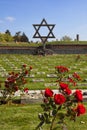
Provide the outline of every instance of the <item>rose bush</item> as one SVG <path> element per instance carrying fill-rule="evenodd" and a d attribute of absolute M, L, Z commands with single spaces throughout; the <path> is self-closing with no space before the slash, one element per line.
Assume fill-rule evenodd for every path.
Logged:
<path fill-rule="evenodd" d="M 43 112 L 38 115 L 40 122 L 38 126 L 37 125 L 36 130 L 40 128 L 42 129 L 43 124 L 48 124 L 49 126 L 49 130 L 57 130 L 60 124 L 63 129 L 65 125 L 65 118 L 69 118 L 71 120 L 75 121 L 77 116 L 79 116 L 85 113 L 86 111 L 86 109 L 82 102 L 83 101 L 83 97 L 82 92 L 81 90 L 77 89 L 73 92 L 69 87 L 71 85 L 76 86 L 77 81 L 81 80 L 81 77 L 75 72 L 74 74 L 70 75 L 68 75 L 69 69 L 67 67 L 63 66 L 56 66 L 55 68 L 57 76 L 57 82 L 59 87 L 58 88 L 58 93 L 54 93 L 50 88 L 46 88 L 44 92 L 42 92 L 43 98 L 43 104 L 41 104 L 41 106 L 43 110 Z"/>
<path fill-rule="evenodd" d="M 27 68 L 27 66 L 25 63 L 23 66 L 22 64 L 21 71 L 16 73 L 14 72 L 10 72 L 7 77 L 4 83 L 4 89 L 1 90 L 1 93 L 2 95 L 0 100 L 1 104 L 4 103 L 9 102 L 7 101 L 11 100 L 14 95 L 15 92 L 19 90 L 23 91 L 23 88 L 25 92 L 24 85 L 27 83 L 26 76 L 29 76 L 30 74 L 30 72 L 32 68 L 32 66 L 31 66 Z"/>

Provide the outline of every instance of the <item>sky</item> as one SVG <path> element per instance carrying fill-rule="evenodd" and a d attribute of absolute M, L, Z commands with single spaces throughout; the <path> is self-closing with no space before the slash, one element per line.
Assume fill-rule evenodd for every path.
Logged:
<path fill-rule="evenodd" d="M 52 40 L 56 40 L 56 39 L 60 40 L 62 37 L 66 35 L 72 38 L 73 41 L 75 39 L 77 34 L 79 34 L 79 39 L 83 41 L 86 41 L 87 39 L 87 0 L 0 0 L 0 32 L 3 33 L 8 29 L 11 33 L 13 35 L 15 35 L 16 32 L 21 31 L 22 33 L 24 32 L 28 37 L 30 41 L 33 40 L 40 40 L 38 39 L 34 39 L 33 36 L 35 32 L 35 30 L 32 24 L 40 24 L 44 17 L 48 24 L 55 24 L 55 28 L 53 30 L 54 36 L 55 34 L 55 39 L 50 39 Z M 48 28 L 40 28 L 43 29 L 38 31 L 42 34 L 40 35 L 47 35 L 48 31 L 49 32 Z"/>

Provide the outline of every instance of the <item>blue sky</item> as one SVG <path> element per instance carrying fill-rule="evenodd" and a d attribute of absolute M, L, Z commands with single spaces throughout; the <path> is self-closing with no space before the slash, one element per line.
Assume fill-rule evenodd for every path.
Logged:
<path fill-rule="evenodd" d="M 55 28 L 54 28 L 53 32 L 57 40 L 61 40 L 59 39 L 66 35 L 72 37 L 70 38 L 75 39 L 77 33 L 78 35 L 79 33 L 80 40 L 87 40 L 87 0 L 0 0 L 0 32 L 5 32 L 8 28 L 13 36 L 15 33 L 19 31 L 24 32 L 28 36 L 30 40 L 35 40 L 32 38 L 35 32 L 34 28 L 33 28 L 32 24 L 40 24 L 43 18 L 45 18 L 48 24 L 56 24 Z M 46 33 L 45 30 L 43 29 L 44 34 Z M 51 39 L 54 40 L 56 40 L 55 39 Z M 38 40 L 40 39 L 35 39 Z"/>

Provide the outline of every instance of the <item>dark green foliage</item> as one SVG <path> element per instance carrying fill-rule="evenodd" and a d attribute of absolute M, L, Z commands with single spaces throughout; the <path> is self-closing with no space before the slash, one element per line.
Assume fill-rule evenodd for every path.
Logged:
<path fill-rule="evenodd" d="M 9 30 L 7 29 L 5 33 L 6 34 L 10 35 L 11 37 L 11 34 Z"/>
<path fill-rule="evenodd" d="M 20 30 L 18 33 L 17 31 L 14 37 L 14 41 L 17 42 L 29 42 L 29 40 L 25 33 L 23 32 L 22 36 Z"/>
<path fill-rule="evenodd" d="M 29 40 L 25 33 L 24 32 L 21 36 L 21 37 L 20 41 L 23 42 L 29 42 Z"/>
<path fill-rule="evenodd" d="M 4 32 L 6 33 L 0 33 L 0 42 L 14 42 L 12 41 L 19 42 L 27 42 L 28 44 L 29 40 L 25 33 L 23 31 L 22 36 L 20 31 L 16 32 L 15 36 L 12 36 L 9 30 L 8 29 Z"/>

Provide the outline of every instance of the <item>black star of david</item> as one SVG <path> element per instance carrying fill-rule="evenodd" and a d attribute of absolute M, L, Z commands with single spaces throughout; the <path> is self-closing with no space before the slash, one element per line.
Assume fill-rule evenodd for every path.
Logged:
<path fill-rule="evenodd" d="M 48 38 L 55 38 L 55 37 L 52 31 L 55 25 L 56 24 L 47 24 L 46 20 L 44 18 L 40 24 L 33 24 L 33 28 L 34 27 L 36 31 L 33 37 L 34 38 L 40 38 L 43 44 L 44 43 L 46 42 Z M 44 26 L 45 26 L 48 28 L 49 32 L 47 36 L 41 36 L 39 32 L 39 29 Z"/>

